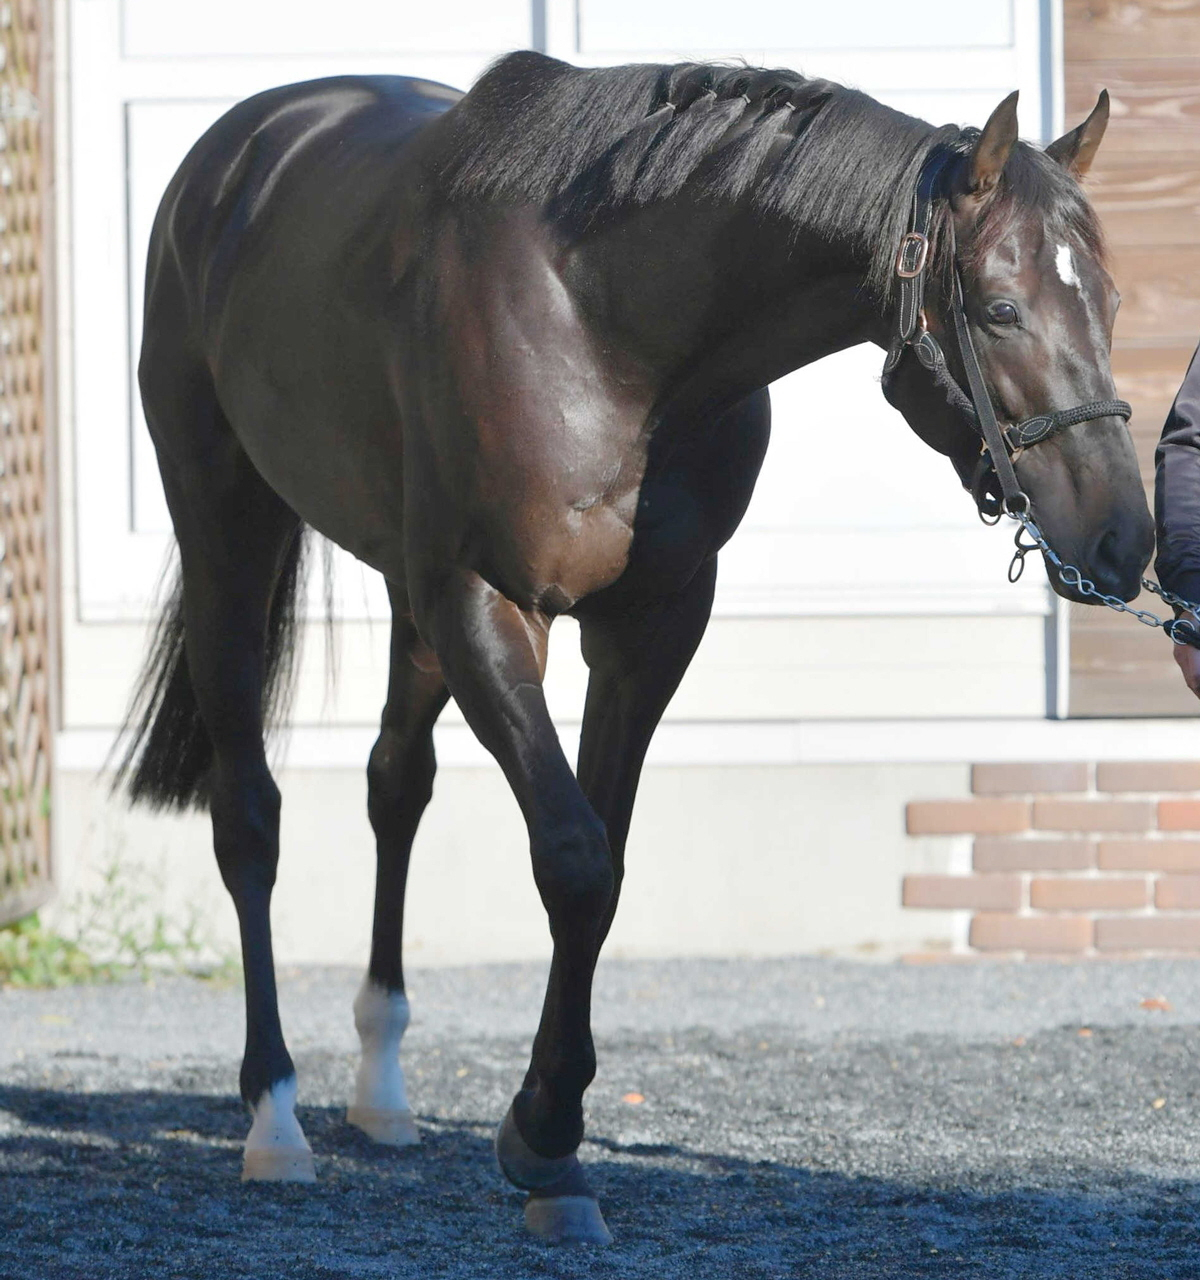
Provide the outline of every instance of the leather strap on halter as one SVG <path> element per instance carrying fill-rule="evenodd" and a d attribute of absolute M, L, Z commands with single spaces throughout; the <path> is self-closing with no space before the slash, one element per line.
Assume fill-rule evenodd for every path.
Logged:
<path fill-rule="evenodd" d="M 981 516 L 996 517 L 1005 509 L 1014 514 L 1028 510 L 1028 498 L 1021 489 L 1012 463 L 1021 451 L 1072 425 L 1114 415 L 1129 420 L 1133 411 L 1126 401 L 1115 399 L 1091 402 L 1068 409 L 1052 411 L 1001 427 L 981 370 L 966 317 L 961 272 L 954 260 L 951 309 L 959 357 L 968 385 L 965 394 L 947 367 L 942 347 L 928 329 L 925 308 L 926 273 L 929 265 L 933 202 L 942 195 L 941 182 L 949 162 L 958 154 L 943 145 L 935 147 L 922 169 L 914 194 L 910 229 L 902 239 L 896 255 L 895 272 L 898 282 L 897 332 L 889 348 L 884 367 L 885 376 L 893 371 L 910 347 L 924 367 L 945 377 L 965 402 L 963 407 L 974 411 L 975 424 L 982 438 L 981 453 L 971 488 Z M 951 256 L 955 254 L 953 222 L 948 223 Z M 992 480 L 998 482 L 1000 493 L 996 494 Z"/>
<path fill-rule="evenodd" d="M 910 229 L 902 239 L 896 255 L 895 272 L 898 282 L 897 334 L 890 347 L 884 369 L 885 374 L 894 369 L 907 348 L 911 347 L 926 368 L 933 369 L 943 362 L 943 354 L 939 345 L 929 332 L 924 308 L 926 276 L 931 248 L 929 236 L 933 207 L 943 173 L 953 154 L 948 148 L 938 146 L 922 168 L 913 198 Z"/>

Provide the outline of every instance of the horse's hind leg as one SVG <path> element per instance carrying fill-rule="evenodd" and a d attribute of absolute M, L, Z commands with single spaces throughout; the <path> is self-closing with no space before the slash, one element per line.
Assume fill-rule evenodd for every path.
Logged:
<path fill-rule="evenodd" d="M 294 1067 L 283 1038 L 277 1004 L 269 910 L 278 857 L 280 796 L 266 763 L 263 740 L 264 695 L 270 662 L 280 659 L 272 600 L 283 575 L 281 590 L 293 590 L 301 526 L 297 517 L 258 475 L 227 424 L 204 375 L 168 380 L 157 370 L 148 378 L 143 365 L 144 398 L 181 556 L 187 670 L 199 717 L 210 741 L 212 760 L 207 782 L 217 863 L 238 915 L 244 966 L 247 1030 L 240 1091 L 253 1116 L 244 1156 L 244 1179 L 312 1181 L 315 1177 L 312 1155 L 294 1112 L 296 1085 Z"/>
<path fill-rule="evenodd" d="M 520 609 L 475 575 L 464 572 L 448 583 L 421 614 L 422 631 L 433 643 L 450 689 L 472 729 L 502 766 L 528 826 L 535 882 L 548 914 L 554 949 L 550 976 L 529 1070 L 497 1137 L 497 1157 L 508 1180 L 531 1193 L 526 1208 L 526 1224 L 543 1237 L 607 1243 L 611 1238 L 575 1153 L 583 1136 L 582 1097 L 596 1070 L 590 1023 L 591 980 L 614 884 L 611 860 L 603 827 L 584 797 L 562 751 L 542 693 L 547 619 Z"/>
<path fill-rule="evenodd" d="M 449 695 L 436 662 L 421 642 L 407 613 L 408 603 L 404 593 L 389 587 L 393 610 L 389 688 L 380 733 L 368 765 L 369 815 L 377 840 L 377 877 L 371 951 L 367 973 L 353 1008 L 362 1049 L 353 1102 L 346 1118 L 380 1143 L 400 1146 L 416 1144 L 420 1140 L 408 1105 L 398 1051 L 409 1017 L 402 965 L 402 933 L 405 890 L 410 853 L 417 827 L 431 794 L 436 765 L 432 737 L 433 726 Z"/>

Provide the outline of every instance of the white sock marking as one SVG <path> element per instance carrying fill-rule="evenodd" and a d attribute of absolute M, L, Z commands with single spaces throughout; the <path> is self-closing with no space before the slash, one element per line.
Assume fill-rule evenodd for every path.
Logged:
<path fill-rule="evenodd" d="M 368 977 L 364 981 L 354 1003 L 354 1016 L 362 1047 L 362 1057 L 356 1078 L 355 1105 L 363 1108 L 404 1111 L 409 1110 L 403 1074 L 399 1062 L 400 1045 L 410 1017 L 408 1000 L 402 993 L 392 992 Z"/>
<path fill-rule="evenodd" d="M 246 1150 L 275 1150 L 310 1149 L 294 1112 L 297 1095 L 297 1079 L 293 1076 L 272 1086 L 252 1109 L 253 1121 L 246 1143 Z"/>
<path fill-rule="evenodd" d="M 1063 282 L 1069 286 L 1078 287 L 1080 281 L 1074 266 L 1072 251 L 1067 244 L 1061 244 L 1057 247 L 1055 260 L 1058 273 Z"/>

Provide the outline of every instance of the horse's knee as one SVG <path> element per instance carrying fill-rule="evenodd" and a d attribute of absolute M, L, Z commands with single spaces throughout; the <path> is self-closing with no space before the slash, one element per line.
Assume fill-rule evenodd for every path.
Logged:
<path fill-rule="evenodd" d="M 368 814 L 376 834 L 384 832 L 395 823 L 422 812 L 431 799 L 436 767 L 436 760 L 431 736 L 426 735 L 417 743 L 400 731 L 384 727 L 373 748 L 368 763 Z"/>
<path fill-rule="evenodd" d="M 535 836 L 532 847 L 533 870 L 536 884 L 549 913 L 553 933 L 556 916 L 561 915 L 572 921 L 600 919 L 610 903 L 616 884 L 613 862 L 604 825 L 594 814 L 588 813 L 569 822 L 559 824 Z"/>

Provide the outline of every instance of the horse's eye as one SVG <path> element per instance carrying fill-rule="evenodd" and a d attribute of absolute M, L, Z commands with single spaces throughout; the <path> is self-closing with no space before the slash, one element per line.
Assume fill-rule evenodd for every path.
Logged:
<path fill-rule="evenodd" d="M 1017 309 L 1011 302 L 1003 301 L 998 301 L 990 304 L 987 309 L 987 317 L 990 322 L 997 325 L 1012 325 L 1018 323 L 1019 317 Z"/>

